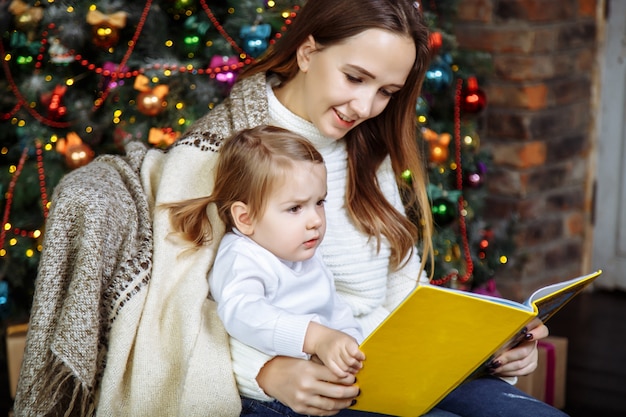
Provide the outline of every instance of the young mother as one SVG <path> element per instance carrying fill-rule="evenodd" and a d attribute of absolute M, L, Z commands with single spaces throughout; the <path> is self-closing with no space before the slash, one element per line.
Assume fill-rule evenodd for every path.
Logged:
<path fill-rule="evenodd" d="M 167 153 L 149 151 L 142 166 L 143 182 L 153 206 L 208 195 L 212 189 L 211 173 L 222 140 L 237 130 L 263 124 L 278 125 L 308 138 L 324 157 L 328 168 L 327 235 L 320 249 L 335 278 L 338 291 L 351 308 L 366 334 L 372 331 L 426 274 L 415 245 L 418 241 L 425 258 L 431 255 L 431 224 L 424 165 L 416 146 L 414 108 L 429 60 L 428 33 L 416 2 L 409 0 L 310 0 L 298 14 L 285 36 L 240 77 L 227 99 L 194 125 Z M 154 210 L 154 250 L 152 276 L 132 346 L 116 346 L 113 333 L 98 411 L 115 413 L 122 406 L 138 415 L 238 415 L 242 405 L 238 394 L 266 401 L 261 409 L 252 409 L 244 399 L 243 415 L 290 415 L 294 412 L 311 415 L 367 416 L 347 409 L 359 396 L 353 375 L 339 379 L 329 369 L 313 361 L 278 356 L 266 362 L 265 355 L 234 355 L 238 360 L 231 364 L 228 340 L 215 313 L 215 305 L 209 297 L 207 278 L 216 248 L 214 243 L 194 252 L 184 252 L 185 245 L 171 238 L 167 212 Z M 536 340 L 547 336 L 548 329 L 542 324 L 528 330 L 526 341 L 494 360 L 493 377 L 475 380 L 455 390 L 427 415 L 468 416 L 564 416 L 561 412 L 520 392 L 509 381 L 534 370 L 537 362 Z M 412 174 L 411 186 L 400 177 L 407 168 Z M 416 352 L 416 360 L 427 360 L 428 352 Z M 218 230 L 223 228 L 214 212 L 210 213 Z M 419 228 L 404 216 L 410 210 Z"/>

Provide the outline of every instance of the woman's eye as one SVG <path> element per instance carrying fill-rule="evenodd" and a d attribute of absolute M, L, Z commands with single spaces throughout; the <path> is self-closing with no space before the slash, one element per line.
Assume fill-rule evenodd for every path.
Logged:
<path fill-rule="evenodd" d="M 390 98 L 394 96 L 394 92 L 392 92 L 388 90 L 384 89 L 380 89 L 379 91 L 383 96 L 388 97 Z"/>
<path fill-rule="evenodd" d="M 348 81 L 355 83 L 360 83 L 361 81 L 361 79 L 357 77 L 352 76 L 348 74 L 345 74 Z"/>

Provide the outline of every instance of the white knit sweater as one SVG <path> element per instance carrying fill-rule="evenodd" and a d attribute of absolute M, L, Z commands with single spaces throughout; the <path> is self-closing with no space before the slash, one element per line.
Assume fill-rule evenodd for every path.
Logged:
<path fill-rule="evenodd" d="M 292 113 L 278 101 L 268 84 L 269 115 L 270 123 L 298 133 L 311 141 L 324 158 L 327 169 L 328 193 L 326 204 L 327 233 L 320 247 L 320 251 L 325 262 L 334 275 L 337 291 L 349 305 L 363 330 L 364 336 L 369 335 L 405 297 L 415 286 L 418 280 L 420 260 L 416 250 L 402 269 L 392 272 L 389 267 L 390 247 L 384 239 L 378 253 L 376 246 L 377 242 L 358 230 L 350 219 L 345 206 L 345 197 L 347 170 L 347 157 L 345 141 L 324 137 L 313 124 Z M 237 345 L 231 344 L 233 355 L 233 366 L 240 392 L 245 396 L 262 400 L 269 400 L 257 384 L 255 378 L 266 359 L 260 353 L 257 357 L 252 351 L 240 352 Z M 378 181 L 384 195 L 399 211 L 404 212 L 403 206 L 389 158 L 386 158 L 378 172 Z M 422 274 L 423 283 L 428 281 L 426 275 Z"/>

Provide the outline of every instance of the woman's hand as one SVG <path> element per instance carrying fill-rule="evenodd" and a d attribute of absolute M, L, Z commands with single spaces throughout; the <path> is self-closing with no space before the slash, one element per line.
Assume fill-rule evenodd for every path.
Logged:
<path fill-rule="evenodd" d="M 504 377 L 513 377 L 526 375 L 536 370 L 538 357 L 537 344 L 537 340 L 547 337 L 549 333 L 548 329 L 540 320 L 535 320 L 528 325 L 525 340 L 516 346 L 504 352 L 493 360 L 491 369 L 494 375 Z"/>
<path fill-rule="evenodd" d="M 359 391 L 355 384 L 355 377 L 351 374 L 343 378 L 339 378 L 325 366 L 314 361 L 278 356 L 266 363 L 257 376 L 257 381 L 266 394 L 274 398 L 293 409 L 296 413 L 320 416 L 331 416 L 348 407 L 353 403 Z"/>

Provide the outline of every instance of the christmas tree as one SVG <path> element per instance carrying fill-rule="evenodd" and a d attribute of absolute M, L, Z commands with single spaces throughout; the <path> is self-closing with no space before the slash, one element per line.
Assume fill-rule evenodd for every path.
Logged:
<path fill-rule="evenodd" d="M 52 190 L 65 173 L 84 165 L 102 153 L 123 153 L 125 143 L 136 139 L 156 147 L 168 147 L 191 123 L 217 105 L 227 94 L 239 72 L 286 32 L 305 0 L 147 0 L 142 3 L 117 0 L 24 2 L 24 0 L 0 1 L 0 27 L 4 77 L 0 82 L 3 93 L 0 100 L 0 186 L 2 222 L 0 232 L 0 313 L 3 318 L 27 318 Z M 468 51 L 458 51 L 452 31 L 455 1 L 440 1 L 421 5 L 432 29 L 431 45 L 433 58 L 416 111 L 420 141 L 428 160 L 431 183 L 429 189 L 436 224 L 434 282 L 443 285 L 460 284 L 469 290 L 487 282 L 505 259 L 506 242 L 481 219 L 482 184 L 487 178 L 488 154 L 479 147 L 480 114 L 487 101 L 477 82 L 488 70 L 488 58 Z"/>
<path fill-rule="evenodd" d="M 486 188 L 482 186 L 487 179 L 490 165 L 490 154 L 480 146 L 480 133 L 482 129 L 482 114 L 487 104 L 487 98 L 478 81 L 487 78 L 491 71 L 491 60 L 489 54 L 459 49 L 453 32 L 457 1 L 423 2 L 422 7 L 431 28 L 430 46 L 433 56 L 416 109 L 420 137 L 428 164 L 429 180 L 428 189 L 435 228 L 433 247 L 435 252 L 433 283 L 498 295 L 493 278 L 497 269 L 508 262 L 508 254 L 513 252 L 513 243 L 510 237 L 514 223 L 489 224 L 483 217 Z"/>

